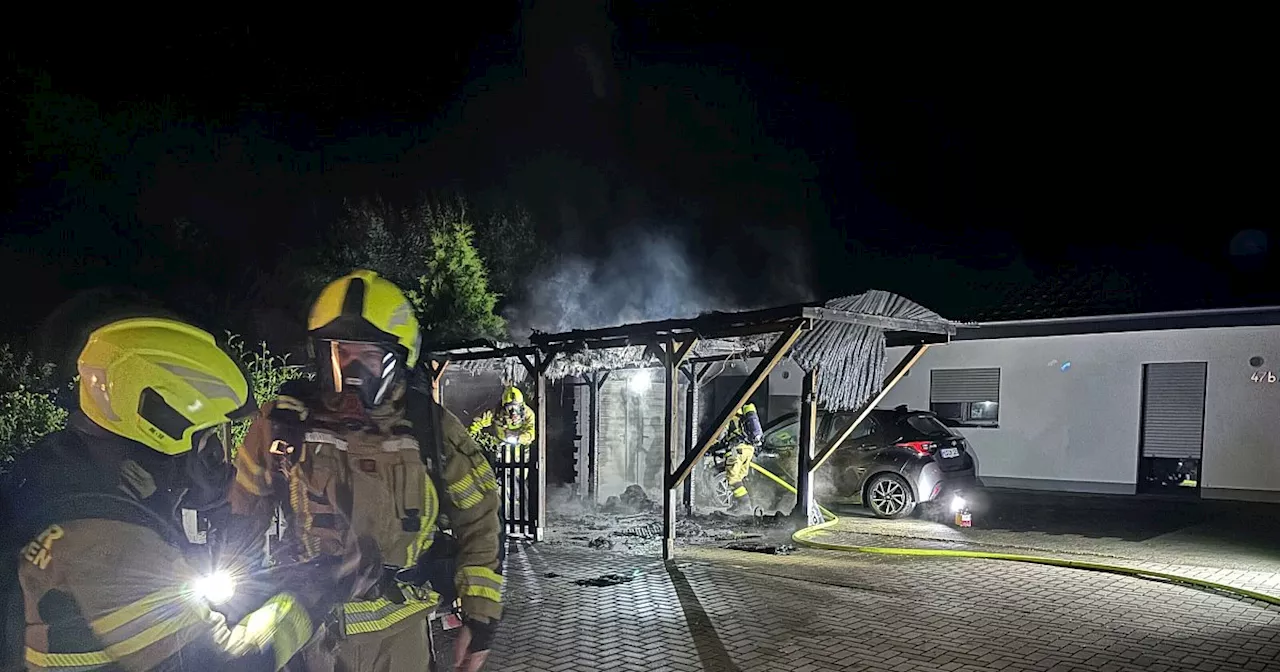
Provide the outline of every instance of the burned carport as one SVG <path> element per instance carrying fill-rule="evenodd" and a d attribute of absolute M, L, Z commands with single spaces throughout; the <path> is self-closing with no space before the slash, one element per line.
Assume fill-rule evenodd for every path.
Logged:
<path fill-rule="evenodd" d="M 525 487 L 511 473 L 527 475 L 528 492 L 518 509 L 507 509 L 509 528 L 541 540 L 546 515 L 547 471 L 547 382 L 571 378 L 589 391 L 589 412 L 597 412 L 599 390 L 613 370 L 661 368 L 663 372 L 663 556 L 670 559 L 674 551 L 676 513 L 682 488 L 686 509 L 693 503 L 689 475 L 730 422 L 733 415 L 783 359 L 790 358 L 804 373 L 801 397 L 800 448 L 797 452 L 797 515 L 812 519 L 818 514 L 813 499 L 812 475 L 930 345 L 949 342 L 957 325 L 900 296 L 875 290 L 817 305 L 797 305 L 735 313 L 708 313 L 695 318 L 658 321 L 556 334 L 535 333 L 526 346 L 479 342 L 437 347 L 427 358 L 436 381 L 449 366 L 500 372 L 504 380 L 529 380 L 539 425 L 533 450 L 521 460 L 498 460 L 505 488 Z M 698 423 L 699 389 L 712 365 L 732 359 L 759 361 L 708 423 Z M 857 420 L 826 446 L 814 446 L 818 406 L 837 411 L 856 411 Z M 587 496 L 595 498 L 599 445 L 599 424 L 592 419 L 587 438 Z M 884 372 L 886 346 L 912 345 L 913 353 L 886 376 Z M 682 440 L 679 378 L 687 380 Z M 506 504 L 513 507 L 515 494 L 507 492 Z"/>

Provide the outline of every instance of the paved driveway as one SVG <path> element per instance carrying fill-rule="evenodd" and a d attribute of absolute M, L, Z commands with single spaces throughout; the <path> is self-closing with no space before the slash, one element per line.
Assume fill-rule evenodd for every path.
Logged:
<path fill-rule="evenodd" d="M 546 544 L 517 546 L 509 556 L 508 616 L 491 662 L 493 670 L 728 670 L 887 670 L 1064 670 L 1280 670 L 1280 610 L 1252 602 L 1167 584 L 1077 570 L 976 560 L 898 558 L 805 551 L 787 557 L 710 548 L 682 548 L 678 565 L 669 571 L 656 559 Z M 578 585 L 611 573 L 616 577 L 595 583 L 615 585 Z"/>

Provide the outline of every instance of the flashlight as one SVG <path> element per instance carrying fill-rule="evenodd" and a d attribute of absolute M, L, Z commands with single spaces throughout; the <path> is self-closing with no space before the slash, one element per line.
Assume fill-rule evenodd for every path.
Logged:
<path fill-rule="evenodd" d="M 204 599 L 212 604 L 219 604 L 227 601 L 233 597 L 235 590 L 235 580 L 228 572 L 219 570 L 199 578 L 194 581 L 191 588 L 193 594 Z"/>
<path fill-rule="evenodd" d="M 966 508 L 966 500 L 959 495 L 954 495 L 951 501 L 950 508 L 951 512 L 960 512 Z"/>

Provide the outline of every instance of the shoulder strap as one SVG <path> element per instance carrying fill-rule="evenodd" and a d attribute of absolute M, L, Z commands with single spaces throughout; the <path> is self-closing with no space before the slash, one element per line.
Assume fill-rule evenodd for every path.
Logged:
<path fill-rule="evenodd" d="M 446 491 L 443 476 L 445 465 L 444 439 L 442 425 L 442 409 L 429 394 L 416 387 L 411 385 L 406 392 L 405 401 L 406 418 L 412 423 L 414 436 L 419 442 L 420 456 L 437 489 L 442 497 Z"/>

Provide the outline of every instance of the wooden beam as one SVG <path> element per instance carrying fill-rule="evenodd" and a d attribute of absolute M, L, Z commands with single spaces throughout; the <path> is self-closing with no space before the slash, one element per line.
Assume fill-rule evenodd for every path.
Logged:
<path fill-rule="evenodd" d="M 692 363 L 686 391 L 686 425 L 682 447 L 687 454 L 697 440 L 698 436 L 700 413 L 700 375 L 697 370 L 699 365 Z M 684 481 L 683 496 L 683 504 L 687 515 L 693 515 L 694 481 L 697 479 L 689 478 Z"/>
<path fill-rule="evenodd" d="M 922 357 L 930 346 L 929 344 L 921 344 L 914 347 L 898 364 L 895 368 L 886 378 L 880 392 L 863 406 L 851 424 L 831 443 L 822 450 L 813 460 L 811 464 L 811 471 L 816 471 L 884 398 L 888 393 Z"/>
<path fill-rule="evenodd" d="M 700 334 L 705 338 L 718 338 L 725 334 L 747 335 L 734 328 L 759 329 L 751 333 L 769 333 L 783 331 L 795 320 L 804 317 L 805 304 L 798 304 L 773 308 L 735 313 L 712 313 L 689 319 L 653 321 L 592 330 L 577 330 L 556 334 L 534 333 L 530 339 L 531 343 L 538 346 L 587 342 L 611 339 L 634 339 L 636 345 L 652 342 L 658 343 L 665 338 L 674 338 L 679 340 L 680 336 L 692 333 Z"/>
<path fill-rule="evenodd" d="M 589 415 L 588 450 L 586 472 L 588 502 L 597 503 L 598 485 L 598 444 L 599 430 L 601 377 L 597 370 L 590 373 L 588 396 Z"/>
<path fill-rule="evenodd" d="M 679 420 L 678 373 L 677 367 L 681 349 L 687 354 L 687 349 L 669 340 L 665 346 L 664 385 L 664 452 L 663 456 L 664 474 L 664 482 L 669 479 L 678 458 L 677 449 L 680 443 L 677 433 Z M 663 494 L 663 536 L 662 553 L 664 561 L 672 561 L 674 557 L 674 550 L 676 519 L 677 493 L 673 488 L 667 487 Z"/>
<path fill-rule="evenodd" d="M 803 315 L 817 320 L 873 327 L 885 331 L 928 333 L 941 334 L 954 334 L 956 330 L 955 326 L 948 322 L 939 322 L 935 320 L 928 320 L 892 317 L 818 307 L 804 308 Z"/>
<path fill-rule="evenodd" d="M 699 439 L 697 449 L 686 456 L 678 469 L 668 477 L 667 489 L 672 490 L 689 475 L 697 461 L 701 459 L 727 427 L 736 411 L 749 400 L 756 390 L 796 341 L 805 328 L 806 322 L 797 319 L 774 344 L 761 362 L 740 388 L 732 404 L 723 408 L 709 431 Z"/>
<path fill-rule="evenodd" d="M 814 515 L 817 512 L 813 495 L 813 474 L 810 467 L 816 443 L 817 429 L 817 385 L 819 372 L 817 368 L 805 374 L 802 385 L 800 413 L 800 436 L 797 451 L 796 503 L 791 514 L 793 518 L 800 519 L 804 526 L 815 524 Z"/>
<path fill-rule="evenodd" d="M 540 354 L 535 356 L 531 374 L 534 378 L 535 410 L 535 439 L 533 445 L 535 449 L 532 457 L 534 474 L 533 484 L 534 490 L 531 497 L 532 530 L 535 541 L 542 541 L 545 529 L 546 517 L 546 485 L 547 479 L 546 466 L 547 462 L 546 447 L 546 388 L 545 367 Z"/>
<path fill-rule="evenodd" d="M 539 377 L 538 366 L 536 361 L 540 354 L 536 351 L 532 353 L 517 353 L 517 356 L 522 365 L 524 366 L 528 375 L 533 378 Z M 528 356 L 532 354 L 533 360 Z"/>
<path fill-rule="evenodd" d="M 431 382 L 431 390 L 433 399 L 437 403 L 442 403 L 441 385 L 442 377 L 449 363 L 449 359 L 438 359 L 433 357 L 427 361 Z"/>

